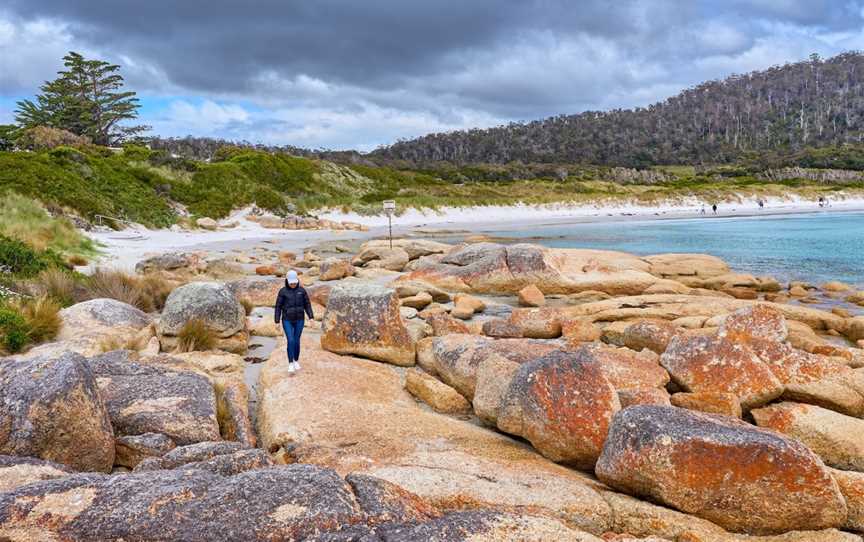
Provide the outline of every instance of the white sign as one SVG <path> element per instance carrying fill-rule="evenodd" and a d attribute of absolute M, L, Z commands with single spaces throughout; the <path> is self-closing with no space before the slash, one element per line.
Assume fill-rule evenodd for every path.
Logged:
<path fill-rule="evenodd" d="M 384 201 L 383 202 L 383 208 L 385 212 L 390 213 L 396 210 L 396 204 L 394 200 L 386 200 Z"/>

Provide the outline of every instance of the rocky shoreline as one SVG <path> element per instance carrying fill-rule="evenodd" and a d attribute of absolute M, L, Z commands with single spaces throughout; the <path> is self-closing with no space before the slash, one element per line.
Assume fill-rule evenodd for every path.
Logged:
<path fill-rule="evenodd" d="M 862 541 L 864 526 L 864 320 L 861 293 L 844 284 L 781 284 L 772 278 L 733 273 L 724 261 L 708 255 L 668 254 L 642 257 L 618 252 L 476 242 L 452 245 L 417 238 L 307 251 L 296 254 L 264 246 L 235 255 L 165 254 L 139 262 L 138 272 L 157 273 L 176 284 L 161 313 L 148 314 L 111 298 L 79 303 L 61 311 L 63 327 L 57 340 L 0 362 L 0 540 L 280 540 L 383 541 L 411 540 L 746 541 Z M 288 373 L 283 340 L 260 368 L 254 404 L 247 380 L 249 337 L 280 337 L 270 306 L 288 268 L 301 272 L 316 314 L 303 339 L 302 371 Z M 210 350 L 181 352 L 182 330 L 191 321 L 203 322 L 215 339 Z M 830 300 L 833 310 L 814 308 Z"/>

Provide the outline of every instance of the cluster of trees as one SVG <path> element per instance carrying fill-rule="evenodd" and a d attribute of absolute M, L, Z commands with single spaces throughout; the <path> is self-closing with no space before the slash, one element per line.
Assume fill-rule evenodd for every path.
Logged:
<path fill-rule="evenodd" d="M 70 52 L 63 58 L 65 69 L 58 72 L 58 77 L 43 84 L 35 100 L 25 100 L 18 102 L 16 112 L 17 134 L 24 134 L 33 129 L 44 129 L 61 130 L 99 145 L 116 145 L 150 128 L 142 125 L 124 126 L 123 122 L 137 118 L 140 105 L 134 91 L 124 90 L 124 79 L 119 72 L 120 66 L 96 59 L 88 59 L 76 52 Z M 0 132 L 0 147 L 5 140 L 12 141 L 12 132 L 7 128 Z"/>
<path fill-rule="evenodd" d="M 727 162 L 738 158 L 748 150 L 797 150 L 805 147 L 861 142 L 864 105 L 864 54 L 846 53 L 826 60 L 812 54 L 809 60 L 704 83 L 652 106 L 630 110 L 594 111 L 499 127 L 428 135 L 414 140 L 402 141 L 375 151 L 372 156 L 380 159 L 409 161 L 420 164 L 429 162 L 476 163 L 540 162 L 585 163 L 639 167 L 655 164 L 693 164 Z"/>
<path fill-rule="evenodd" d="M 147 138 L 143 140 L 152 149 L 166 152 L 174 156 L 203 161 L 212 161 L 221 149 L 231 148 L 276 153 L 280 152 L 298 156 L 314 156 L 316 152 L 288 145 L 284 146 L 267 145 L 245 141 L 232 141 L 219 138 L 188 136 L 183 137 L 173 137 L 165 138 L 157 136 Z"/>

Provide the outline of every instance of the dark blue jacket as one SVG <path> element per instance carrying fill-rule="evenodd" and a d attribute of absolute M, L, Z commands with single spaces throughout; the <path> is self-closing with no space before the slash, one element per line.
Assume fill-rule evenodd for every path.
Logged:
<path fill-rule="evenodd" d="M 295 288 L 290 288 L 286 280 L 286 285 L 279 291 L 274 309 L 274 318 L 277 325 L 282 320 L 292 322 L 304 320 L 304 312 L 310 319 L 314 319 L 314 317 L 309 297 L 305 289 L 299 285 Z"/>

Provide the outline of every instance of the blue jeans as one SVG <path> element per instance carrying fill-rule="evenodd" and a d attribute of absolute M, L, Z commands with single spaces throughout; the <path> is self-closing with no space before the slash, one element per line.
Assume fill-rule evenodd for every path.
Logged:
<path fill-rule="evenodd" d="M 283 320 L 282 321 L 283 330 L 286 336 L 287 342 L 287 353 L 289 362 L 299 361 L 300 349 L 300 341 L 304 325 L 304 320 L 294 321 L 294 322 Z"/>

